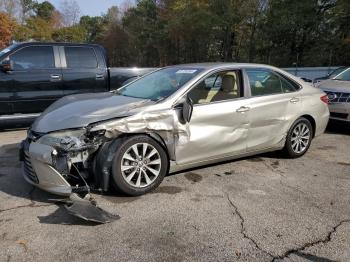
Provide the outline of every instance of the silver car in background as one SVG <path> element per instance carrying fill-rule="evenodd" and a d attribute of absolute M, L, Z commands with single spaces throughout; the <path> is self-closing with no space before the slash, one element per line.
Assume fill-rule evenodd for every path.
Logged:
<path fill-rule="evenodd" d="M 328 94 L 329 102 L 330 118 L 335 120 L 342 121 L 350 122 L 350 67 L 349 67 L 333 78 L 328 80 L 323 81 L 316 86 Z"/>
<path fill-rule="evenodd" d="M 181 65 L 162 68 L 126 85 L 114 93 L 86 94 L 68 96 L 54 103 L 37 119 L 28 132 L 28 137 L 22 144 L 21 157 L 24 164 L 24 176 L 27 181 L 47 191 L 57 194 L 68 195 L 74 192 L 88 191 L 92 187 L 96 190 L 107 191 L 111 184 L 120 191 L 129 195 L 141 195 L 157 187 L 168 173 L 218 162 L 261 153 L 283 149 L 286 154 L 293 158 L 302 156 L 309 148 L 313 138 L 323 133 L 329 120 L 328 98 L 322 91 L 279 69 L 271 66 L 254 64 L 213 63 Z"/>

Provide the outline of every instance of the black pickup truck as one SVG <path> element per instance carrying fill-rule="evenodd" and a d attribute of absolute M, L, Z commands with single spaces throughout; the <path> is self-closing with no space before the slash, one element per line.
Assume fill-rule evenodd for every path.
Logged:
<path fill-rule="evenodd" d="M 29 124 L 46 108 L 57 99 L 67 95 L 79 93 L 105 92 L 117 89 L 126 82 L 136 78 L 153 70 L 152 68 L 109 68 L 107 57 L 105 50 L 102 46 L 90 44 L 47 43 L 30 42 L 14 44 L 0 51 L 0 127 L 11 126 L 18 124 Z"/>

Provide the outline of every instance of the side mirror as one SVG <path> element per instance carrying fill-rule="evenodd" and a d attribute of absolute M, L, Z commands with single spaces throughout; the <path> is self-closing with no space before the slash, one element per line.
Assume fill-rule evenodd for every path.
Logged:
<path fill-rule="evenodd" d="M 5 72 L 8 72 L 13 70 L 13 62 L 11 60 L 5 59 L 7 60 L 3 60 L 0 66 L 1 66 L 1 70 Z"/>
<path fill-rule="evenodd" d="M 182 121 L 181 121 L 183 124 L 187 122 L 187 123 L 190 122 L 192 116 L 193 108 L 193 103 L 192 99 L 188 96 L 185 97 L 181 99 L 176 107 L 176 108 L 180 109 Z"/>

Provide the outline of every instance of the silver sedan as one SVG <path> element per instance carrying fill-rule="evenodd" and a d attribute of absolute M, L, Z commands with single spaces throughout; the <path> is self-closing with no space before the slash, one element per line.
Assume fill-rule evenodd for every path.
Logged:
<path fill-rule="evenodd" d="M 96 190 L 107 191 L 111 185 L 129 195 L 141 195 L 157 187 L 167 173 L 270 151 L 281 150 L 292 158 L 299 157 L 306 153 L 314 137 L 323 133 L 329 120 L 328 98 L 322 91 L 277 68 L 265 65 L 252 64 L 214 63 L 212 64 L 194 64 L 173 66 L 160 69 L 130 83 L 113 93 L 85 94 L 68 96 L 54 103 L 37 119 L 29 131 L 27 139 L 22 142 L 21 156 L 24 163 L 24 176 L 27 181 L 49 192 L 64 195 L 68 195 L 74 192 L 88 192 L 92 187 Z"/>
<path fill-rule="evenodd" d="M 318 84 L 317 87 L 324 91 L 328 96 L 329 100 L 330 118 L 335 120 L 342 121 L 350 123 L 350 68 L 347 68 L 339 74 L 332 78 L 328 80 L 323 81 Z"/>

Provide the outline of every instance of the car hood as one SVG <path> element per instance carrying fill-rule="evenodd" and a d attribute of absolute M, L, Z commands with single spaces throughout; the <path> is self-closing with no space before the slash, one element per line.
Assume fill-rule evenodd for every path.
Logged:
<path fill-rule="evenodd" d="M 107 92 L 109 93 L 97 93 L 73 95 L 67 96 L 55 102 L 49 107 L 36 119 L 31 128 L 34 132 L 43 133 L 67 129 L 84 127 L 92 123 L 125 116 L 131 115 L 135 113 L 135 109 L 140 109 L 155 102 L 148 100 L 123 96 Z"/>
<path fill-rule="evenodd" d="M 350 93 L 350 81 L 329 80 L 328 80 L 322 82 L 317 86 L 323 90 L 327 90 L 337 92 L 346 92 Z"/>

